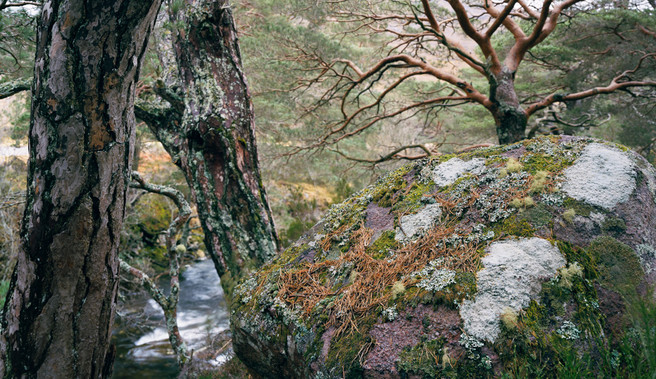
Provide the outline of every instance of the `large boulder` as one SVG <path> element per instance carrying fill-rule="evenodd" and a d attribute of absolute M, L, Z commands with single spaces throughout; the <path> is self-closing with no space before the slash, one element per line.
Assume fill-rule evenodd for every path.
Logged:
<path fill-rule="evenodd" d="M 651 301 L 656 274 L 656 176 L 654 168 L 641 157 L 623 147 L 597 140 L 563 136 L 542 138 L 455 155 L 434 157 L 400 168 L 333 208 L 308 234 L 237 288 L 232 305 L 233 344 L 238 357 L 255 373 L 265 377 L 305 378 L 352 377 L 430 377 L 539 376 L 574 375 L 588 372 L 603 376 L 622 376 L 622 370 L 634 370 L 641 343 L 630 313 L 634 303 Z"/>

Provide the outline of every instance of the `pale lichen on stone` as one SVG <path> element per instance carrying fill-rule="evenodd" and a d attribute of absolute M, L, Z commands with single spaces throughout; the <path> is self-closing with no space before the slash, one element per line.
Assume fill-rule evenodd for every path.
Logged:
<path fill-rule="evenodd" d="M 466 333 L 479 339 L 493 342 L 500 332 L 499 321 L 500 315 L 508 308 L 518 311 L 528 306 L 531 300 L 537 296 L 541 289 L 541 281 L 552 277 L 558 273 L 558 269 L 564 266 L 566 262 L 559 250 L 548 241 L 540 238 L 523 239 L 495 242 L 488 247 L 487 254 L 482 260 L 484 268 L 478 273 L 477 287 L 478 291 L 474 300 L 465 300 L 460 307 L 460 314 L 463 320 Z"/>
<path fill-rule="evenodd" d="M 650 274 L 656 270 L 656 248 L 646 244 L 642 244 L 637 246 L 636 251 L 645 274 Z"/>
<path fill-rule="evenodd" d="M 442 211 L 439 204 L 428 204 L 428 205 L 415 214 L 407 215 L 400 218 L 400 226 L 396 231 L 395 240 L 405 242 L 417 238 L 425 231 L 433 226 L 438 221 L 442 214 Z"/>
<path fill-rule="evenodd" d="M 455 283 L 455 278 L 456 274 L 455 271 L 442 268 L 444 258 L 439 258 L 432 261 L 420 271 L 412 273 L 410 276 L 414 278 L 419 278 L 423 279 L 416 286 L 430 292 L 434 292 L 441 291 L 451 284 Z"/>
<path fill-rule="evenodd" d="M 458 158 L 453 158 L 443 163 L 442 163 L 435 168 L 432 173 L 432 180 L 439 186 L 447 186 L 452 184 L 461 176 L 466 173 L 479 174 L 485 168 L 485 159 L 479 158 L 475 158 L 468 161 L 464 161 Z"/>
<path fill-rule="evenodd" d="M 566 181 L 562 188 L 571 198 L 610 210 L 620 203 L 628 201 L 636 186 L 636 178 L 635 165 L 627 154 L 615 148 L 599 143 L 592 143 L 585 148 L 582 154 L 572 166 L 565 170 Z"/>

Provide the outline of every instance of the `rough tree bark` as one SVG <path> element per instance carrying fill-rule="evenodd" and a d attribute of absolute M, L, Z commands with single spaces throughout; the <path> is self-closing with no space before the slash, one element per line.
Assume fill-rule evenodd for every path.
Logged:
<path fill-rule="evenodd" d="M 21 231 L 23 246 L 17 260 L 3 313 L 0 343 L 0 377 L 31 377 L 84 378 L 107 377 L 111 372 L 114 352 L 109 346 L 118 284 L 118 263 L 117 254 L 125 209 L 125 195 L 129 185 L 134 133 L 134 87 L 148 38 L 160 5 L 160 0 L 99 2 L 50 0 L 44 3 L 38 26 L 31 121 L 29 137 L 30 147 L 27 200 Z"/>
<path fill-rule="evenodd" d="M 515 72 L 503 67 L 498 73 L 490 75 L 490 94 L 489 96 L 491 104 L 488 108 L 494 117 L 498 139 L 500 144 L 508 144 L 519 141 L 525 138 L 525 132 L 528 121 L 528 116 L 522 108 L 516 93 L 514 81 Z"/>
<path fill-rule="evenodd" d="M 173 43 L 179 70 L 180 79 L 184 94 L 180 96 L 164 87 L 154 88 L 157 93 L 171 104 L 171 108 L 147 109 L 145 104 L 137 109 L 137 116 L 146 122 L 172 157 L 173 161 L 183 171 L 197 206 L 198 215 L 205 235 L 205 244 L 219 274 L 224 291 L 229 299 L 235 282 L 277 253 L 277 239 L 258 165 L 251 97 L 243 71 L 236 30 L 231 10 L 226 0 L 187 0 L 182 10 L 169 7 L 170 20 L 177 28 Z"/>

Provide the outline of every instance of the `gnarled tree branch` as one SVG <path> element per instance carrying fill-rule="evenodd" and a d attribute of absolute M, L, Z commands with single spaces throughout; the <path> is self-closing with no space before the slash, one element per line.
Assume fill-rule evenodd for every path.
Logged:
<path fill-rule="evenodd" d="M 26 91 L 31 89 L 32 79 L 26 79 L 20 78 L 22 79 L 18 79 L 0 84 L 0 100 L 14 95 L 21 92 Z"/>

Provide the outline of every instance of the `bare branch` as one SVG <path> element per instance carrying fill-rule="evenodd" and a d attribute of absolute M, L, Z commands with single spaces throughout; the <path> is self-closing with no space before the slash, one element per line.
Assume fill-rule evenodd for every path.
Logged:
<path fill-rule="evenodd" d="M 152 193 L 160 194 L 172 200 L 179 210 L 178 214 L 169 226 L 166 232 L 167 234 L 167 248 L 171 249 L 173 242 L 169 241 L 175 238 L 176 231 L 188 220 L 192 213 L 190 206 L 181 192 L 175 189 L 170 187 L 147 183 L 139 173 L 135 171 L 132 175 L 133 182 L 130 183 L 130 187 L 138 189 L 142 189 Z"/>
<path fill-rule="evenodd" d="M 476 42 L 486 58 L 490 61 L 493 73 L 501 70 L 501 65 L 496 52 L 493 48 L 489 37 L 478 32 L 469 19 L 469 16 L 463 4 L 458 0 L 447 0 L 456 14 L 459 24 L 466 35 Z M 422 2 L 427 4 L 427 0 L 422 0 Z"/>
<path fill-rule="evenodd" d="M 409 145 L 400 147 L 387 154 L 376 159 L 369 159 L 352 157 L 347 155 L 343 153 L 337 149 L 328 149 L 333 152 L 334 152 L 347 159 L 356 162 L 361 163 L 365 163 L 375 165 L 392 160 L 415 160 L 425 158 L 435 154 L 424 145 L 418 144 L 413 145 Z M 419 155 L 409 156 L 398 154 L 404 151 L 410 149 L 420 149 L 424 151 L 424 153 Z"/>
<path fill-rule="evenodd" d="M 20 7 L 29 5 L 34 6 L 40 7 L 42 4 L 38 2 L 29 1 L 25 1 L 16 3 L 9 3 L 8 0 L 3 0 L 0 4 L 0 10 L 1 10 L 12 7 Z"/>
<path fill-rule="evenodd" d="M 528 50 L 541 42 L 551 34 L 557 25 L 558 19 L 564 10 L 584 0 L 567 0 L 557 4 L 552 11 L 550 10 L 553 0 L 544 0 L 542 9 L 532 32 L 528 37 L 518 40 L 510 50 L 503 63 L 512 71 L 516 71 L 525 54 Z"/>
<path fill-rule="evenodd" d="M 537 12 L 527 4 L 525 0 L 518 0 L 518 2 L 524 10 L 528 15 L 530 17 L 534 19 L 538 19 L 540 15 L 538 12 Z"/>
<path fill-rule="evenodd" d="M 466 102 L 470 101 L 467 97 L 459 96 L 445 96 L 415 103 L 399 109 L 393 112 L 375 117 L 360 127 L 353 131 L 346 133 L 335 139 L 332 143 L 338 142 L 344 139 L 358 134 L 380 121 L 398 116 L 410 110 L 434 104 L 443 103 L 450 101 L 456 101 L 460 100 Z M 324 138 L 321 143 L 327 142 L 327 138 L 331 135 L 337 134 L 336 132 L 332 132 Z M 339 128 L 339 131 L 343 130 L 345 126 Z"/>
<path fill-rule="evenodd" d="M 163 308 L 168 308 L 169 303 L 167 297 L 163 292 L 157 285 L 147 274 L 140 270 L 130 265 L 126 261 L 119 259 L 120 268 L 126 273 L 130 275 L 138 280 L 140 284 L 159 305 Z"/>
<path fill-rule="evenodd" d="M 526 37 L 524 33 L 517 23 L 514 22 L 509 16 L 513 8 L 517 2 L 517 0 L 510 0 L 507 5 L 501 13 L 496 8 L 486 1 L 484 3 L 484 7 L 491 16 L 495 18 L 494 22 L 488 29 L 485 34 L 485 38 L 489 39 L 501 25 L 504 25 L 513 35 L 516 40 L 518 40 Z"/>
<path fill-rule="evenodd" d="M 0 84 L 0 100 L 14 95 L 23 91 L 31 90 L 32 80 L 31 78 L 29 79 L 18 79 Z"/>
<path fill-rule="evenodd" d="M 608 86 L 602 87 L 596 87 L 587 90 L 569 94 L 553 93 L 540 101 L 530 105 L 525 109 L 528 117 L 537 111 L 546 107 L 556 102 L 561 102 L 573 100 L 577 100 L 601 94 L 608 94 L 616 91 L 634 87 L 656 87 L 656 81 L 641 81 L 631 80 L 629 76 L 639 70 L 643 62 L 650 58 L 655 59 L 656 53 L 652 53 L 642 56 L 636 67 L 631 70 L 627 70 L 613 78 Z M 629 79 L 628 81 L 619 81 L 625 78 Z"/>

